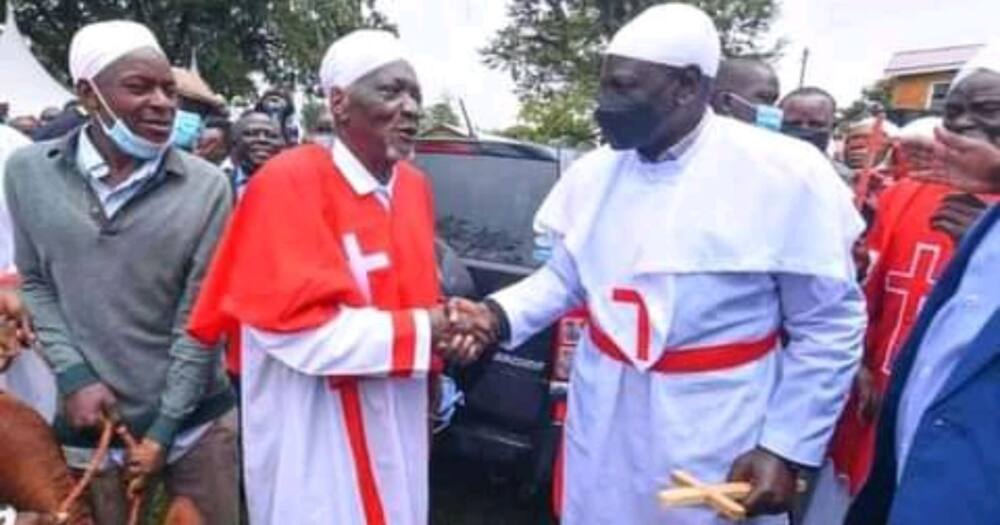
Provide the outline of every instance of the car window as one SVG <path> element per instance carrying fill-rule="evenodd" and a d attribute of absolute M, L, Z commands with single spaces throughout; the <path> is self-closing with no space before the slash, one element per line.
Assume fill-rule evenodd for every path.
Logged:
<path fill-rule="evenodd" d="M 480 155 L 425 153 L 417 156 L 417 163 L 430 177 L 434 194 L 438 236 L 444 239 L 461 257 L 497 263 L 536 267 L 541 264 L 533 255 L 534 236 L 532 226 L 534 214 L 557 179 L 558 163 L 551 161 Z"/>

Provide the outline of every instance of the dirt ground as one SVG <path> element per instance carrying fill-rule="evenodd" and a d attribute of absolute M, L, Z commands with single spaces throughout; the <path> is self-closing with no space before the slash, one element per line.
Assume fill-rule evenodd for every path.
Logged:
<path fill-rule="evenodd" d="M 549 495 L 547 490 L 531 497 L 519 497 L 517 483 L 490 472 L 485 464 L 446 457 L 434 457 L 431 469 L 431 525 L 556 525 L 550 514 Z"/>

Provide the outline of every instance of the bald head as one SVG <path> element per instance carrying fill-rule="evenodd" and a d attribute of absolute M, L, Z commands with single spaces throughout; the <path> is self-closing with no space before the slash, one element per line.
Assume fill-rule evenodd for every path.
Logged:
<path fill-rule="evenodd" d="M 753 113 L 746 109 L 756 105 L 773 105 L 777 102 L 780 92 L 779 81 L 773 68 L 763 60 L 746 57 L 726 59 L 721 64 L 715 80 L 712 106 L 717 113 L 738 118 L 745 121 L 753 121 Z"/>

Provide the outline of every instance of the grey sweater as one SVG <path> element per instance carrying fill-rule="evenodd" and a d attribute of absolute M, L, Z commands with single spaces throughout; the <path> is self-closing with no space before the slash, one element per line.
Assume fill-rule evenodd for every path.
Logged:
<path fill-rule="evenodd" d="M 23 278 L 23 292 L 46 358 L 54 370 L 62 397 L 100 381 L 115 392 L 120 410 L 134 434 L 148 436 L 168 446 L 177 432 L 214 419 L 234 407 L 234 398 L 222 368 L 219 349 L 205 347 L 187 334 L 186 324 L 202 279 L 230 210 L 230 190 L 224 175 L 213 165 L 175 149 L 168 152 L 158 172 L 109 220 L 94 193 L 75 164 L 78 131 L 58 140 L 35 144 L 17 152 L 9 159 L 4 185 L 14 228 L 16 264 Z M 63 444 L 83 446 L 93 444 L 93 436 L 72 432 L 60 412 L 54 425 Z"/>

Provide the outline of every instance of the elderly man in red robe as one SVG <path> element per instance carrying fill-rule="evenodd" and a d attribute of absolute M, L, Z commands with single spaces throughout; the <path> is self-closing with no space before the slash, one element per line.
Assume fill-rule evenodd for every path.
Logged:
<path fill-rule="evenodd" d="M 336 139 L 330 148 L 312 144 L 288 150 L 265 164 L 249 183 L 212 264 L 190 324 L 190 331 L 201 340 L 214 341 L 225 335 L 238 342 L 242 367 L 244 469 L 249 516 L 252 524 L 310 524 L 422 525 L 428 521 L 428 377 L 436 367 L 436 348 L 451 326 L 441 302 L 434 252 L 434 219 L 427 179 L 412 163 L 422 95 L 418 79 L 397 38 L 388 33 L 362 29 L 340 39 L 328 49 L 319 72 L 336 126 Z M 455 346 L 478 351 L 476 345 Z"/>

